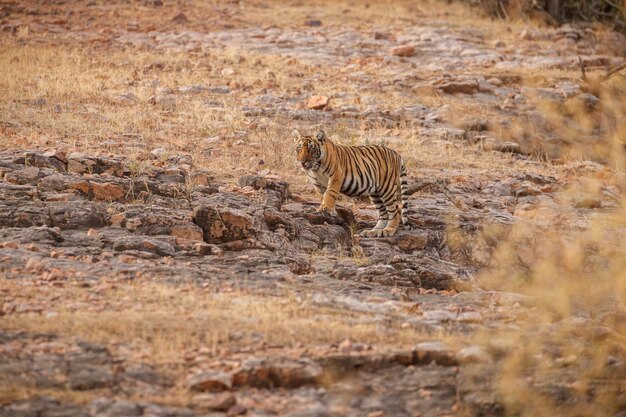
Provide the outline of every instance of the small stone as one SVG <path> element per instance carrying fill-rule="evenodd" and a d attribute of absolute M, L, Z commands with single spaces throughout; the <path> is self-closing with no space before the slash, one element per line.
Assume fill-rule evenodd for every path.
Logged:
<path fill-rule="evenodd" d="M 185 14 L 181 12 L 172 18 L 172 22 L 181 24 L 190 22 L 189 21 L 189 20 Z"/>
<path fill-rule="evenodd" d="M 115 201 L 123 199 L 125 195 L 125 190 L 118 185 L 111 183 L 103 183 L 91 182 L 91 188 L 93 192 L 94 199 L 108 201 L 108 200 Z"/>
<path fill-rule="evenodd" d="M 458 323 L 459 322 L 468 323 L 478 323 L 482 322 L 482 315 L 478 312 L 472 311 L 468 311 L 466 312 L 460 313 L 457 318 Z"/>
<path fill-rule="evenodd" d="M 209 87 L 205 85 L 199 84 L 195 84 L 197 85 L 183 86 L 178 88 L 178 92 L 184 94 L 194 94 L 203 92 L 208 91 Z"/>
<path fill-rule="evenodd" d="M 227 414 L 228 417 L 231 417 L 245 414 L 248 411 L 247 408 L 242 405 L 238 404 L 237 404 L 228 409 Z"/>
<path fill-rule="evenodd" d="M 488 122 L 483 119 L 475 117 L 465 117 L 461 123 L 461 127 L 465 130 L 473 132 L 482 132 L 488 130 Z"/>
<path fill-rule="evenodd" d="M 91 366 L 88 365 L 84 366 L 78 366 L 69 373 L 69 387 L 74 390 L 90 390 L 100 388 L 111 387 L 114 382 L 114 376 L 110 369 L 100 366 Z"/>
<path fill-rule="evenodd" d="M 321 20 L 313 19 L 309 19 L 311 20 L 306 20 L 305 23 L 306 26 L 317 27 L 321 26 L 322 24 Z"/>
<path fill-rule="evenodd" d="M 520 154 L 522 153 L 521 146 L 520 144 L 515 142 L 509 141 L 506 142 L 493 144 L 492 149 L 493 150 L 501 152 L 504 152 Z"/>
<path fill-rule="evenodd" d="M 0 242 L 0 248 L 18 249 L 18 243 L 14 241 L 8 241 L 4 242 Z"/>
<path fill-rule="evenodd" d="M 375 33 L 374 31 L 374 39 L 377 40 L 394 40 L 394 39 L 393 35 L 389 34 L 390 33 L 376 31 Z"/>
<path fill-rule="evenodd" d="M 492 357 L 485 349 L 480 346 L 471 346 L 461 349 L 457 354 L 457 358 L 459 363 L 463 364 L 468 363 L 487 363 L 492 361 Z"/>
<path fill-rule="evenodd" d="M 98 235 L 98 231 L 95 229 L 91 228 L 87 231 L 87 235 L 91 237 L 97 236 Z"/>
<path fill-rule="evenodd" d="M 212 183 L 211 182 L 212 179 L 210 174 L 206 172 L 196 172 L 191 175 L 191 182 L 193 185 L 200 186 L 208 186 Z"/>
<path fill-rule="evenodd" d="M 390 54 L 394 56 L 405 57 L 411 57 L 415 55 L 416 53 L 416 48 L 410 45 L 402 45 L 400 46 L 392 47 L 389 52 Z"/>
<path fill-rule="evenodd" d="M 351 350 L 352 346 L 352 341 L 349 339 L 345 339 L 338 345 L 339 349 L 343 352 L 348 352 Z"/>
<path fill-rule="evenodd" d="M 578 198 L 574 201 L 574 205 L 576 208 L 580 208 L 591 209 L 600 208 L 602 204 L 602 202 L 600 198 L 591 196 L 584 196 Z"/>
<path fill-rule="evenodd" d="M 211 411 L 227 411 L 236 404 L 236 400 L 233 394 L 229 392 L 222 392 L 218 393 L 209 393 L 201 394 L 194 396 L 194 402 L 197 403 L 198 407 L 204 410 Z"/>
<path fill-rule="evenodd" d="M 320 95 L 314 95 L 308 100 L 306 104 L 306 108 L 316 110 L 320 110 L 324 108 L 328 105 L 329 101 L 329 97 Z"/>
<path fill-rule="evenodd" d="M 221 75 L 224 76 L 230 76 L 235 74 L 235 70 L 232 68 L 225 68 L 221 70 Z"/>
<path fill-rule="evenodd" d="M 195 251 L 196 251 L 201 255 L 222 255 L 223 253 L 223 249 L 222 249 L 218 246 L 214 244 L 210 244 L 203 242 L 197 242 L 199 243 L 195 243 L 193 247 Z"/>
<path fill-rule="evenodd" d="M 203 233 L 202 229 L 198 226 L 194 224 L 189 224 L 187 225 L 177 225 L 172 227 L 170 233 L 174 237 L 190 240 L 203 241 Z"/>
<path fill-rule="evenodd" d="M 166 153 L 167 155 L 167 151 L 165 148 L 161 147 L 160 147 L 152 150 L 150 153 L 153 157 L 157 158 L 157 159 L 165 157 Z"/>
<path fill-rule="evenodd" d="M 433 342 L 422 342 L 415 346 L 415 351 L 416 351 L 419 363 L 428 364 L 434 362 L 440 365 L 449 366 L 457 364 L 457 360 L 454 354 L 447 345 L 438 341 Z"/>
<path fill-rule="evenodd" d="M 454 313 L 446 310 L 428 310 L 423 313 L 423 318 L 426 320 L 431 320 L 435 321 L 444 322 L 454 321 L 456 317 Z"/>
<path fill-rule="evenodd" d="M 516 198 L 517 197 L 530 196 L 534 196 L 542 194 L 542 191 L 536 186 L 530 183 L 522 183 L 515 191 Z"/>
<path fill-rule="evenodd" d="M 232 375 L 224 372 L 214 371 L 208 371 L 190 376 L 186 384 L 187 388 L 193 391 L 202 392 L 213 392 L 230 390 L 232 386 Z"/>
<path fill-rule="evenodd" d="M 67 157 L 67 147 L 58 147 L 60 148 L 56 148 L 50 149 L 44 153 L 44 156 L 49 157 L 53 157 L 65 163 L 67 163 L 68 162 Z"/>
<path fill-rule="evenodd" d="M 445 93 L 452 94 L 475 94 L 479 89 L 479 84 L 477 80 L 448 80 L 444 79 L 436 82 L 434 84 L 435 87 Z"/>
<path fill-rule="evenodd" d="M 386 417 L 386 415 L 384 411 L 372 411 L 374 412 L 369 412 L 367 415 L 367 417 Z"/>

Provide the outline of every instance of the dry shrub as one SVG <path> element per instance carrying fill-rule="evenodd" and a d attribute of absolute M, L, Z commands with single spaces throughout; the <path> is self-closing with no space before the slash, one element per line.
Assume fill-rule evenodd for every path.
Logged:
<path fill-rule="evenodd" d="M 567 416 L 611 416 L 626 409 L 626 310 L 624 304 L 626 291 L 626 199 L 621 200 L 619 208 L 607 213 L 586 213 L 578 218 L 567 215 L 573 228 L 565 230 L 559 223 L 582 191 L 591 193 L 594 181 L 584 187 L 580 185 L 564 193 L 557 205 L 536 210 L 534 227 L 524 221 L 512 228 L 506 242 L 500 245 L 495 254 L 495 266 L 482 273 L 481 282 L 485 287 L 520 292 L 527 296 L 527 308 L 518 310 L 515 326 L 486 335 L 486 343 L 501 355 L 498 377 L 494 383 L 509 414 L 524 416 L 552 415 Z M 597 193 L 603 192 L 595 180 Z"/>
<path fill-rule="evenodd" d="M 597 21 L 609 23 L 618 30 L 626 32 L 626 7 L 618 1 L 608 0 L 468 0 L 469 4 L 477 6 L 486 11 L 489 15 L 501 18 L 538 18 L 552 24 L 574 21 Z"/>
<path fill-rule="evenodd" d="M 599 77 L 582 80 L 580 94 L 574 94 L 565 99 L 546 97 L 547 93 L 540 88 L 532 88 L 527 92 L 528 99 L 538 110 L 513 122 L 511 129 L 503 132 L 503 138 L 516 141 L 537 158 L 557 162 L 568 162 L 584 160 L 591 160 L 603 163 L 618 171 L 626 171 L 626 76 L 617 73 L 610 77 Z"/>

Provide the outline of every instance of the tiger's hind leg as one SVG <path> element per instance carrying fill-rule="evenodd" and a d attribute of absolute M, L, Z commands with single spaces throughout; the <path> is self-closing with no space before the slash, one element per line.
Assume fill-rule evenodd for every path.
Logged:
<path fill-rule="evenodd" d="M 389 220 L 385 228 L 381 229 L 379 237 L 384 237 L 391 236 L 395 234 L 400 224 L 401 220 L 401 215 L 397 207 L 396 201 L 392 200 L 386 204 L 386 208 L 388 215 Z"/>
<path fill-rule="evenodd" d="M 388 222 L 388 213 L 386 208 L 381 198 L 377 195 L 371 195 L 370 198 L 371 201 L 378 211 L 378 220 L 376 224 L 373 229 L 363 231 L 359 234 L 364 237 L 380 237 L 379 232 L 387 226 Z"/>

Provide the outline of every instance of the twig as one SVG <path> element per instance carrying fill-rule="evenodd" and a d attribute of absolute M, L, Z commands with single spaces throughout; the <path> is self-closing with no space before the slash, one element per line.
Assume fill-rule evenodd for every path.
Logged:
<path fill-rule="evenodd" d="M 608 80 L 610 77 L 616 73 L 617 73 L 626 68 L 626 62 L 610 70 L 603 76 L 602 81 Z"/>
<path fill-rule="evenodd" d="M 582 80 L 587 81 L 588 81 L 588 79 L 586 75 L 584 62 L 583 61 L 580 55 L 578 58 L 582 75 Z"/>
<path fill-rule="evenodd" d="M 499 5 L 504 16 L 507 21 L 510 21 L 510 18 L 507 12 L 505 7 L 504 6 L 502 1 L 498 1 L 498 5 Z"/>

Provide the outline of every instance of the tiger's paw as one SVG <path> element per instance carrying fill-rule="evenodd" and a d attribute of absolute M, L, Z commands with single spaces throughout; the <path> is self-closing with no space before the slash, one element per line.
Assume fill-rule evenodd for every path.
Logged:
<path fill-rule="evenodd" d="M 334 207 L 330 208 L 329 207 L 322 204 L 316 211 L 326 215 L 331 214 L 329 215 L 336 216 L 337 214 L 336 210 Z"/>
<path fill-rule="evenodd" d="M 395 234 L 395 230 L 391 230 L 386 228 L 382 229 L 377 229 L 365 230 L 360 233 L 360 237 L 374 238 L 387 237 L 391 236 Z"/>
<path fill-rule="evenodd" d="M 371 238 L 382 237 L 384 236 L 383 231 L 383 229 L 372 229 L 370 230 L 365 230 L 359 233 L 361 237 Z"/>

